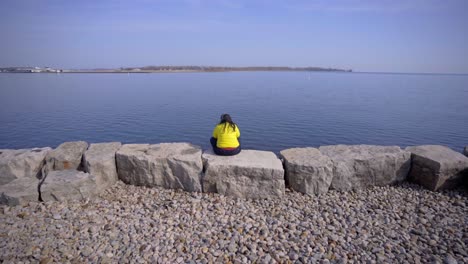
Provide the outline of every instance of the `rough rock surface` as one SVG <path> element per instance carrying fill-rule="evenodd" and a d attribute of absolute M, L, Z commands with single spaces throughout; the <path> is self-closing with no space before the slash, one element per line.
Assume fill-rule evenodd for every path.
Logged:
<path fill-rule="evenodd" d="M 434 191 L 436 190 L 452 188 L 463 182 L 464 178 L 468 176 L 468 158 L 457 152 L 447 147 L 438 145 L 424 145 L 422 146 L 417 146 L 407 147 L 406 150 L 412 152 L 412 168 L 409 176 L 410 180 L 427 188 Z"/>
<path fill-rule="evenodd" d="M 119 142 L 112 142 L 108 143 L 100 143 L 90 144 L 88 150 L 84 153 L 83 157 L 84 167 L 85 172 L 88 172 L 96 177 L 96 183 L 98 188 L 102 190 L 114 184 L 118 179 L 116 163 L 115 158 L 115 154 L 122 144 Z"/>
<path fill-rule="evenodd" d="M 83 141 L 77 141 L 73 142 L 67 142 L 63 143 L 53 150 L 49 152 L 46 158 L 47 164 L 49 171 L 56 170 L 72 170 L 81 169 L 82 161 L 82 156 L 88 147 L 88 143 Z"/>
<path fill-rule="evenodd" d="M 243 150 L 240 154 L 233 156 L 217 156 L 210 150 L 203 153 L 203 161 L 205 165 L 205 173 L 203 181 L 204 192 L 214 192 L 229 196 L 245 198 L 270 198 L 283 196 L 285 191 L 284 172 L 281 162 L 273 152 L 250 150 Z"/>
<path fill-rule="evenodd" d="M 172 189 L 181 189 L 191 192 L 202 192 L 201 181 L 201 177 L 203 166 L 201 156 L 202 152 L 200 147 L 187 143 L 162 143 L 153 145 L 145 144 L 128 144 L 124 145 L 117 151 L 116 156 L 117 166 L 119 179 L 128 184 L 152 187 L 159 186 Z"/>
<path fill-rule="evenodd" d="M 289 149 L 283 150 L 280 153 L 284 160 L 286 181 L 291 189 L 307 194 L 322 194 L 327 192 L 333 179 L 333 162 L 329 157 L 324 155 L 316 148 L 293 148 Z"/>
<path fill-rule="evenodd" d="M 23 205 L 29 202 L 34 201 L 38 202 L 38 192 L 37 188 L 39 180 L 34 177 L 23 177 L 25 178 L 20 178 L 3 185 L 0 185 L 0 204 L 12 206 L 17 205 Z"/>
<path fill-rule="evenodd" d="M 96 178 L 92 175 L 81 171 L 71 170 L 63 170 L 61 171 L 52 171 L 48 173 L 46 178 L 41 187 L 41 194 L 43 201 L 64 201 L 79 200 L 88 198 L 92 198 L 99 193 L 96 183 Z"/>
<path fill-rule="evenodd" d="M 319 148 L 321 153 L 328 156 L 332 159 L 334 168 L 334 176 L 330 188 L 343 191 L 364 188 L 370 186 L 382 186 L 396 183 L 405 180 L 410 169 L 411 163 L 411 153 L 403 150 L 397 146 L 354 145 L 333 145 L 331 146 L 323 146 Z"/>
<path fill-rule="evenodd" d="M 45 158 L 47 154 L 51 149 L 47 147 L 45 148 L 21 149 L 20 150 L 4 149 L 0 150 L 0 185 L 5 184 L 14 180 L 27 177 L 28 178 L 40 178 L 40 173 L 41 169 L 44 164 Z"/>

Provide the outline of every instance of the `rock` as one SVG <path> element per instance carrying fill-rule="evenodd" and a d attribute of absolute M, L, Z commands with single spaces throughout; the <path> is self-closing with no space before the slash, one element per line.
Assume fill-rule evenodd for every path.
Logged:
<path fill-rule="evenodd" d="M 402 150 L 399 146 L 353 145 L 335 145 L 333 146 L 323 146 L 319 148 L 321 153 L 330 157 L 333 162 L 333 179 L 330 188 L 337 190 L 344 191 L 354 189 L 359 189 L 371 186 L 383 186 L 393 184 L 405 180 L 409 171 L 411 162 L 410 157 L 410 152 Z"/>
<path fill-rule="evenodd" d="M 205 173 L 203 181 L 204 192 L 216 192 L 228 196 L 247 198 L 258 198 L 279 197 L 283 196 L 285 192 L 284 171 L 281 162 L 273 152 L 250 150 L 243 150 L 240 154 L 233 156 L 217 156 L 210 150 L 203 153 L 202 159 L 205 165 Z"/>
<path fill-rule="evenodd" d="M 421 146 L 417 146 L 407 147 L 406 150 L 412 152 L 412 167 L 409 176 L 410 180 L 430 190 L 449 189 L 457 186 L 462 183 L 465 177 L 468 177 L 468 158 L 461 154 L 447 147 L 438 145 L 425 145 Z"/>
<path fill-rule="evenodd" d="M 333 179 L 333 162 L 328 156 L 322 155 L 318 149 L 314 148 L 294 148 L 288 149 L 279 152 L 284 160 L 286 181 L 291 189 L 307 194 L 322 194 L 327 192 Z"/>
<path fill-rule="evenodd" d="M 61 220 L 62 218 L 60 214 L 53 214 L 53 219 L 56 220 Z"/>
<path fill-rule="evenodd" d="M 187 143 L 162 143 L 153 145 L 145 144 L 127 144 L 122 146 L 116 154 L 117 167 L 119 179 L 128 184 L 152 187 L 159 186 L 172 189 L 181 189 L 191 192 L 202 192 L 201 181 L 201 176 L 203 168 L 201 157 L 202 152 L 200 147 Z"/>
<path fill-rule="evenodd" d="M 65 201 L 80 200 L 86 198 L 91 198 L 97 195 L 99 191 L 96 184 L 96 179 L 94 176 L 84 172 L 73 170 L 65 170 L 61 171 L 50 171 L 41 187 L 41 194 L 43 201 Z"/>
<path fill-rule="evenodd" d="M 93 253 L 93 249 L 91 247 L 87 246 L 83 249 L 82 249 L 81 253 L 84 257 L 88 257 L 89 256 Z"/>
<path fill-rule="evenodd" d="M 46 258 L 42 258 L 39 263 L 40 264 L 47 264 L 51 262 L 52 260 L 52 258 L 50 257 L 44 257 Z"/>
<path fill-rule="evenodd" d="M 230 245 L 229 243 L 228 250 L 230 253 L 235 253 L 237 251 L 237 247 L 235 243 L 231 243 Z"/>
<path fill-rule="evenodd" d="M 464 155 L 468 157 L 468 146 L 465 146 L 463 153 Z"/>
<path fill-rule="evenodd" d="M 82 169 L 82 156 L 88 147 L 88 143 L 81 141 L 76 141 L 74 142 L 67 142 L 63 143 L 53 150 L 49 152 L 46 158 L 47 164 L 49 171 L 56 170 L 71 170 Z"/>
<path fill-rule="evenodd" d="M 18 150 L 4 149 L 0 150 L 0 185 L 5 184 L 14 180 L 27 177 L 32 178 L 36 177 L 39 178 L 41 177 L 40 172 L 44 164 L 45 158 L 47 154 L 51 149 L 47 147 L 45 148 L 22 149 Z"/>
<path fill-rule="evenodd" d="M 452 255 L 448 254 L 444 259 L 444 263 L 447 264 L 457 264 L 457 261 L 456 260 Z"/>
<path fill-rule="evenodd" d="M 90 144 L 89 149 L 85 152 L 83 156 L 84 170 L 89 173 L 96 177 L 96 181 L 97 187 L 101 190 L 105 189 L 110 186 L 114 184 L 118 179 L 116 163 L 115 158 L 115 154 L 122 144 L 119 142 L 112 142 L 110 143 L 102 143 Z"/>
<path fill-rule="evenodd" d="M 19 205 L 24 205 L 32 201 L 38 201 L 38 192 L 37 187 L 39 180 L 33 177 L 27 177 L 23 178 L 17 179 L 5 184 L 0 186 L 0 204 L 12 206 Z"/>
<path fill-rule="evenodd" d="M 299 255 L 297 253 L 293 252 L 292 251 L 289 255 L 289 259 L 292 261 L 294 261 L 298 259 L 299 257 Z"/>

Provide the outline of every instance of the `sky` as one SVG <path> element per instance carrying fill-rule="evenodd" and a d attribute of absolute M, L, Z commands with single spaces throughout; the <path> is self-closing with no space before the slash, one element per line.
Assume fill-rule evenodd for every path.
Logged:
<path fill-rule="evenodd" d="M 59 68 L 101 68 L 134 67 L 156 65 L 247 66 L 283 66 L 300 67 L 311 66 L 350 69 L 354 71 L 436 73 L 468 73 L 468 0 L 343 0 L 339 1 L 327 0 L 219 0 L 215 1 L 201 0 L 91 0 L 70 1 L 62 0 L 0 0 L 0 67 L 13 66 L 47 66 Z"/>

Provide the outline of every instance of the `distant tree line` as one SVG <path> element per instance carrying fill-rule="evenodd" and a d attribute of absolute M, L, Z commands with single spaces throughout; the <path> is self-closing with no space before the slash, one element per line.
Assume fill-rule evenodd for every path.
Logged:
<path fill-rule="evenodd" d="M 235 67 L 208 66 L 147 66 L 143 67 L 120 68 L 123 71 L 134 71 L 138 70 L 147 71 L 178 71 L 182 70 L 191 71 L 205 71 L 209 72 L 228 71 L 352 71 L 350 70 L 336 69 L 332 68 L 310 67 L 286 67 L 264 66 Z"/>

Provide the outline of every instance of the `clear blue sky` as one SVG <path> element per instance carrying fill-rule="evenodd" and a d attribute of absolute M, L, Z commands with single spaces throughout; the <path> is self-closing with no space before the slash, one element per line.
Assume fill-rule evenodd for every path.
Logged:
<path fill-rule="evenodd" d="M 53 0 L 0 0 L 0 66 L 48 66 L 66 68 L 88 68 L 157 65 L 274 66 L 314 66 L 344 68 L 359 71 L 420 72 L 468 73 L 468 0 L 409 0 L 405 1 L 369 0 L 316 1 L 232 0 L 205 1 L 201 0 L 143 0 L 125 1 L 121 0 L 79 1 Z"/>

